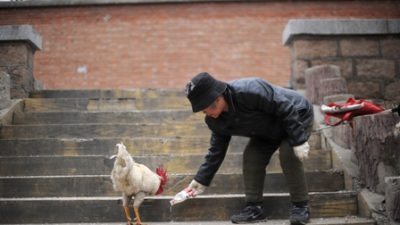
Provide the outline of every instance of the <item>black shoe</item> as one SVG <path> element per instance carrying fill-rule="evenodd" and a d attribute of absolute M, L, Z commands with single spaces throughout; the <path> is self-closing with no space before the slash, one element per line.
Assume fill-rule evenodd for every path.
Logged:
<path fill-rule="evenodd" d="M 246 206 L 245 208 L 241 210 L 239 214 L 233 215 L 231 218 L 232 223 L 238 224 L 251 223 L 261 222 L 266 221 L 266 215 L 264 215 L 263 207 L 261 206 L 249 205 L 251 206 Z"/>
<path fill-rule="evenodd" d="M 290 218 L 290 223 L 293 225 L 303 225 L 310 221 L 310 211 L 308 205 L 300 206 L 292 205 L 291 213 Z"/>

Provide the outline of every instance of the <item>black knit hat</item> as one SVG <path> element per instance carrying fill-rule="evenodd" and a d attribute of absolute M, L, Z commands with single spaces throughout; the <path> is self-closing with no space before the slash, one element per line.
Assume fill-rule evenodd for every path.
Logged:
<path fill-rule="evenodd" d="M 215 79 L 209 74 L 204 72 L 195 76 L 192 80 L 187 83 L 186 88 L 186 93 L 187 97 L 191 103 L 193 112 L 198 112 L 205 109 L 213 103 L 217 98 L 219 96 L 224 93 L 227 87 L 226 83 Z"/>

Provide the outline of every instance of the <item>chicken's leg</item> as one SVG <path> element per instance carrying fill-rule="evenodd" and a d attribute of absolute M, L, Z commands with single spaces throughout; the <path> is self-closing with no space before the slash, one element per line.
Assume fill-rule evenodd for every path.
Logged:
<path fill-rule="evenodd" d="M 132 225 L 132 220 L 130 216 L 129 207 L 127 206 L 123 206 L 125 214 L 127 220 L 127 224 L 130 225 Z"/>
<path fill-rule="evenodd" d="M 136 194 L 134 198 L 133 206 L 136 219 L 136 225 L 144 225 L 146 224 L 142 224 L 139 212 L 139 207 L 142 203 L 145 197 L 145 193 L 141 192 L 140 192 Z"/>
<path fill-rule="evenodd" d="M 136 219 L 136 225 L 144 225 L 146 224 L 142 224 L 140 217 L 139 210 L 138 212 L 138 207 L 134 207 L 134 211 Z"/>
<path fill-rule="evenodd" d="M 123 207 L 125 215 L 127 220 L 127 224 L 130 225 L 132 225 L 132 220 L 130 215 L 129 206 L 129 202 L 131 198 L 131 197 L 127 195 L 124 192 L 122 197 L 123 203 Z"/>

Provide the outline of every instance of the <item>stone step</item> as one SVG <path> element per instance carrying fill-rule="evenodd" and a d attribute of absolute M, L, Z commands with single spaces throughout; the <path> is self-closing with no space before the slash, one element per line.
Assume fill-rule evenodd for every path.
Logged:
<path fill-rule="evenodd" d="M 76 112 L 27 112 L 20 114 L 15 114 L 13 120 L 13 124 L 76 124 L 99 123 L 154 123 L 177 122 L 204 122 L 204 115 L 200 113 L 195 114 L 189 110 L 181 110 L 152 110 L 140 111 L 136 110 L 127 112 L 90 112 L 86 111 Z"/>
<path fill-rule="evenodd" d="M 109 175 L 104 175 L 92 176 L 82 175 L 80 176 L 38 176 L 16 177 L 0 177 L 0 198 L 20 197 L 73 197 L 96 196 L 119 196 L 121 195 L 113 190 L 112 183 Z M 308 182 L 308 187 L 310 192 L 337 191 L 344 189 L 344 181 L 342 173 L 331 171 L 322 171 L 320 172 L 307 172 L 306 175 Z M 240 194 L 244 192 L 243 182 L 243 178 L 241 174 L 216 174 L 210 187 L 206 189 L 205 194 Z M 183 174 L 179 175 L 173 174 L 168 174 L 168 182 L 164 187 L 164 195 L 174 195 L 185 188 L 193 178 L 194 174 Z M 279 193 L 288 192 L 285 178 L 282 173 L 267 173 L 264 186 L 264 192 L 269 193 Z"/>
<path fill-rule="evenodd" d="M 131 137 L 177 137 L 203 135 L 211 135 L 210 131 L 204 123 L 197 123 L 193 124 L 183 123 L 164 123 L 160 124 L 154 123 L 124 123 L 122 124 L 85 124 L 41 125 L 9 125 L 0 127 L 0 139 L 4 139 L 51 138 L 82 138 L 86 139 L 89 138 L 112 137 L 124 138 Z"/>
<path fill-rule="evenodd" d="M 311 218 L 307 225 L 374 225 L 376 224 L 374 220 L 355 216 L 348 216 L 344 217 L 322 218 Z M 151 222 L 143 221 L 149 225 L 232 225 L 232 221 L 200 221 L 178 222 Z M 125 222 L 120 222 L 118 223 L 68 223 L 56 224 L 52 223 L 46 225 L 125 225 Z M 291 223 L 286 219 L 278 220 L 269 220 L 261 224 L 268 225 L 288 225 Z M 34 225 L 32 224 L 20 224 L 23 225 Z"/>
<path fill-rule="evenodd" d="M 123 142 L 132 155 L 171 154 L 187 154 L 206 153 L 209 147 L 210 135 L 201 136 L 196 134 L 196 136 L 174 137 L 141 137 L 125 138 L 121 137 L 117 138 L 108 137 L 100 138 L 62 138 L 58 139 L 54 138 L 34 139 L 0 139 L 0 156 L 24 156 L 47 155 L 62 155 L 66 156 L 83 155 L 111 155 L 115 153 L 115 147 L 117 143 Z M 249 138 L 245 137 L 233 136 L 230 142 L 228 152 L 243 152 L 248 142 Z M 320 148 L 320 138 L 318 133 L 313 133 L 309 141 L 312 150 Z"/>
<path fill-rule="evenodd" d="M 42 176 L 65 175 L 106 175 L 110 174 L 113 164 L 113 160 L 110 160 L 108 156 L 100 155 L 93 155 L 85 156 L 8 156 L 0 157 L 0 176 Z M 199 167 L 204 161 L 205 154 L 192 154 L 188 155 L 162 155 L 134 156 L 136 162 L 144 164 L 154 171 L 156 167 L 162 165 L 172 174 L 195 173 Z M 322 171 L 332 169 L 331 156 L 330 151 L 323 151 L 319 150 L 310 152 L 310 157 L 304 162 L 304 166 L 307 171 Z M 219 170 L 219 173 L 241 173 L 242 167 L 242 153 L 230 153 L 226 155 L 224 162 Z M 278 157 L 279 152 L 276 152 L 273 156 L 270 163 L 266 169 L 270 172 L 281 172 L 281 169 Z"/>
<path fill-rule="evenodd" d="M 112 99 L 135 98 L 152 98 L 167 97 L 171 96 L 173 97 L 178 96 L 185 97 L 185 93 L 183 89 L 162 89 L 145 88 L 141 89 L 101 89 L 79 90 L 43 90 L 31 92 L 30 95 L 31 98 L 79 98 L 102 99 Z"/>
<path fill-rule="evenodd" d="M 77 197 L 65 198 L 56 197 L 52 198 L 0 198 L 0 210 L 3 214 L 0 218 L 0 223 L 67 223 L 88 222 L 92 223 L 101 222 L 124 222 L 125 219 L 120 204 L 119 197 Z M 169 202 L 173 196 L 164 196 L 148 197 L 143 203 L 140 208 L 141 216 L 143 221 L 224 221 L 228 220 L 232 214 L 238 213 L 244 205 L 244 195 L 203 195 L 171 207 Z M 344 191 L 337 192 L 310 193 L 310 205 L 313 218 L 342 217 L 357 214 L 357 193 Z M 269 219 L 287 219 L 288 213 L 290 199 L 288 194 L 264 194 L 264 208 Z"/>
<path fill-rule="evenodd" d="M 121 138 L 91 138 L 87 139 L 79 138 L 49 139 L 0 139 L 0 156 L 18 156 L 59 155 L 67 156 L 88 155 L 106 155 L 110 156 L 116 153 L 116 144 L 122 141 L 132 155 L 138 156 L 147 155 L 172 154 L 204 154 L 208 151 L 210 138 L 208 134 L 207 136 L 199 136 L 179 138 L 180 137 L 167 137 L 161 138 L 157 137 Z M 232 137 L 228 151 L 234 153 L 243 152 L 249 138 L 241 137 Z"/>
<path fill-rule="evenodd" d="M 53 149 L 58 146 L 62 147 L 66 145 L 71 150 L 73 146 L 77 146 L 75 150 L 82 149 L 82 145 L 86 149 L 93 149 L 94 146 L 88 146 L 99 142 L 103 145 L 106 140 L 107 144 L 99 148 L 107 147 L 110 150 L 110 142 L 115 141 L 112 145 L 113 149 L 115 144 L 122 141 L 126 142 L 128 149 L 133 148 L 140 148 L 139 145 L 146 141 L 145 147 L 160 147 L 165 150 L 170 146 L 165 143 L 174 143 L 178 145 L 188 146 L 187 148 L 195 147 L 202 143 L 201 148 L 209 148 L 210 131 L 204 123 L 148 123 L 102 124 L 48 124 L 12 125 L 0 127 L 0 142 L 4 139 L 4 149 L 1 151 L 6 151 L 11 147 L 15 151 L 16 145 L 22 146 L 30 141 L 36 143 L 42 143 L 41 145 L 50 147 Z M 319 149 L 321 146 L 321 139 L 319 133 L 312 133 L 309 142 L 312 149 Z M 248 139 L 243 137 L 232 137 L 231 146 L 239 144 L 236 149 L 243 149 Z M 55 146 L 49 146 L 47 142 L 55 143 Z M 148 145 L 147 140 L 155 145 Z M 16 144 L 13 140 L 22 141 Z M 192 140 L 194 144 L 191 147 L 190 143 Z M 193 140 L 196 136 L 199 140 Z"/>
<path fill-rule="evenodd" d="M 136 98 L 113 99 L 96 99 L 74 98 L 58 98 L 54 99 L 48 98 L 33 98 L 25 99 L 24 111 L 37 111 L 41 112 L 52 111 L 62 112 L 77 111 L 120 111 L 143 110 L 168 109 L 182 109 L 191 110 L 190 102 L 185 97 L 161 97 L 159 98 L 142 98 L 134 99 Z"/>

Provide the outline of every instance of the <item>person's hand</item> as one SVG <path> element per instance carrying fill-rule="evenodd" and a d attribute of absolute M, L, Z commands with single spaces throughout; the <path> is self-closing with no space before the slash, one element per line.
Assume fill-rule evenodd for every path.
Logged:
<path fill-rule="evenodd" d="M 188 194 L 194 197 L 195 197 L 200 194 L 201 194 L 205 191 L 206 187 L 206 186 L 203 185 L 194 180 L 192 180 L 187 189 L 188 190 Z"/>
<path fill-rule="evenodd" d="M 300 145 L 296 146 L 293 147 L 293 149 L 295 154 L 299 160 L 303 162 L 304 160 L 308 158 L 309 153 L 310 149 L 308 142 L 306 142 Z"/>
<path fill-rule="evenodd" d="M 204 192 L 206 188 L 207 187 L 203 185 L 194 180 L 192 180 L 188 187 L 176 194 L 172 200 L 170 202 L 171 206 L 182 202 L 188 199 L 193 198 L 200 194 Z"/>

